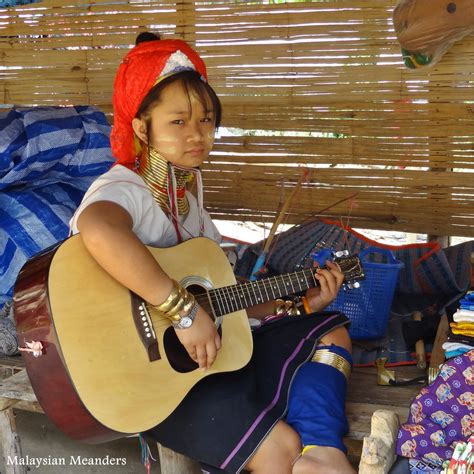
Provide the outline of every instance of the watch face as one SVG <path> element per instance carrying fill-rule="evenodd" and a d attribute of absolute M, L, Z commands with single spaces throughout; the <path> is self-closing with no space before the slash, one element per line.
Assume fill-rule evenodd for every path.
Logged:
<path fill-rule="evenodd" d="M 179 323 L 180 328 L 188 328 L 192 325 L 193 321 L 192 319 L 186 316 L 184 317 L 182 317 Z"/>

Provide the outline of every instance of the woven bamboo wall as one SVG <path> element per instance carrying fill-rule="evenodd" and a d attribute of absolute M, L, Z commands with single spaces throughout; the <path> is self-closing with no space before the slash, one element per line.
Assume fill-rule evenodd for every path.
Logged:
<path fill-rule="evenodd" d="M 358 191 L 354 207 L 347 200 L 324 214 L 345 219 L 350 213 L 350 226 L 382 229 L 394 229 L 443 235 L 474 235 L 474 97 L 471 77 L 474 67 L 474 37 L 467 37 L 456 45 L 432 68 L 413 71 L 403 67 L 391 20 L 395 0 L 340 0 L 264 5 L 260 2 L 210 2 L 45 0 L 41 3 L 0 11 L 0 91 L 5 105 L 96 104 L 111 116 L 112 81 L 118 63 L 140 30 L 152 30 L 186 39 L 197 47 L 208 64 L 210 80 L 224 103 L 224 126 L 250 130 L 301 132 L 293 135 L 221 137 L 214 150 L 212 167 L 205 165 L 206 203 L 213 217 L 272 221 L 282 197 L 282 182 L 287 194 L 298 180 L 305 165 L 309 170 L 308 179 L 299 190 L 288 221 L 298 223 Z"/>

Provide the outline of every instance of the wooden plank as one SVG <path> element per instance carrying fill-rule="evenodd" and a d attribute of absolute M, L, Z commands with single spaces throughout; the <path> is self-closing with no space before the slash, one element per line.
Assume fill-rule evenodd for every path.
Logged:
<path fill-rule="evenodd" d="M 15 418 L 11 408 L 8 408 L 0 411 L 0 436 L 2 447 L 2 455 L 6 474 L 27 474 L 27 466 L 10 462 L 10 460 L 22 458 L 22 453 L 20 441 L 16 428 Z"/>
<path fill-rule="evenodd" d="M 409 412 L 409 407 L 413 399 L 419 392 L 421 385 L 401 386 L 383 386 L 377 385 L 377 371 L 375 367 L 354 368 L 349 382 L 346 406 L 346 411 L 350 427 L 349 438 L 361 440 L 365 436 L 370 435 L 370 425 L 373 412 L 379 409 L 385 409 L 396 413 L 401 423 L 406 422 Z M 427 373 L 414 365 L 412 366 L 403 366 L 394 368 L 397 380 L 408 380 Z"/>
<path fill-rule="evenodd" d="M 421 385 L 398 386 L 394 387 L 377 385 L 377 371 L 375 367 L 369 367 L 367 368 L 354 368 L 349 385 L 347 398 L 348 402 L 359 403 L 371 403 L 375 401 L 377 404 L 396 407 L 408 407 L 411 401 L 421 388 Z M 408 380 L 426 373 L 415 366 L 402 366 L 394 368 L 398 380 Z"/>
<path fill-rule="evenodd" d="M 169 449 L 158 443 L 158 449 L 160 461 L 160 466 L 161 474 L 176 474 L 180 473 L 193 474 L 201 474 L 202 471 L 198 463 L 185 456 L 184 456 Z"/>
<path fill-rule="evenodd" d="M 0 366 L 7 367 L 16 368 L 20 369 L 25 367 L 25 364 L 22 357 L 20 355 L 10 356 L 0 355 Z"/>
<path fill-rule="evenodd" d="M 346 405 L 346 413 L 349 423 L 349 432 L 347 436 L 350 439 L 361 440 L 370 434 L 371 420 L 373 412 L 380 409 L 389 410 L 397 414 L 401 422 L 405 422 L 407 420 L 409 412 L 409 404 L 405 406 L 391 406 L 386 404 L 372 403 L 366 403 L 348 402 Z"/>
<path fill-rule="evenodd" d="M 26 368 L 8 378 L 0 381 L 0 397 L 29 402 L 36 402 L 37 400 L 29 380 L 26 370 Z"/>

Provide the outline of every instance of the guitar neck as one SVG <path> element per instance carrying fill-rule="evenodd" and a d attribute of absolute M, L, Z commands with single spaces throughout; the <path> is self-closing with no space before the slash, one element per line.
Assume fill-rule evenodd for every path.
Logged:
<path fill-rule="evenodd" d="M 219 317 L 240 310 L 244 309 L 282 297 L 304 291 L 310 288 L 318 286 L 318 283 L 314 276 L 314 269 L 305 269 L 297 272 L 290 273 L 255 281 L 213 289 L 208 291 L 207 295 L 201 295 L 209 300 L 214 316 Z"/>

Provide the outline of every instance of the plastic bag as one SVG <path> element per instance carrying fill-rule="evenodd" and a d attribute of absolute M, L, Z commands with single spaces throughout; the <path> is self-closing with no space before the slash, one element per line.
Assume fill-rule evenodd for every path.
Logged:
<path fill-rule="evenodd" d="M 410 68 L 417 68 L 425 66 L 431 66 L 437 62 L 453 44 L 474 31 L 474 2 L 470 0 L 443 1 L 439 0 L 399 0 L 393 12 L 393 23 L 398 40 L 401 46 L 403 58 L 406 66 Z"/>

